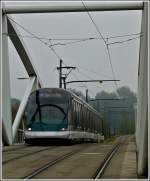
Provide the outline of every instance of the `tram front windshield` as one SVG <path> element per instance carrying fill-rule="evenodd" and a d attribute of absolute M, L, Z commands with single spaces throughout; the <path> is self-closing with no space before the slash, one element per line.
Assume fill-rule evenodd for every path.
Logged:
<path fill-rule="evenodd" d="M 25 123 L 27 130 L 38 131 L 63 131 L 67 129 L 68 123 L 67 117 L 68 111 L 68 102 L 67 97 L 60 94 L 50 94 L 36 91 L 36 93 L 32 94 L 29 99 L 25 114 Z"/>

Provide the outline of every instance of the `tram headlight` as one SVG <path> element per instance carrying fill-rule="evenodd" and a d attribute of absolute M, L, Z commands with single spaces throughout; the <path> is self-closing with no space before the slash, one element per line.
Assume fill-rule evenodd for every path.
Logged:
<path fill-rule="evenodd" d="M 66 131 L 66 129 L 65 128 L 61 128 L 60 131 Z"/>
<path fill-rule="evenodd" d="M 31 131 L 33 129 L 29 128 L 28 127 L 28 131 Z"/>

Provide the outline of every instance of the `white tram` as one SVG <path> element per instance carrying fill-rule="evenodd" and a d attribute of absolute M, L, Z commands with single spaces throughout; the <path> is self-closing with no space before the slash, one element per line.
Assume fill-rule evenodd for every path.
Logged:
<path fill-rule="evenodd" d="M 77 141 L 90 141 L 99 142 L 104 139 L 103 133 L 103 121 L 101 118 L 99 113 L 83 100 L 70 91 L 58 88 L 41 88 L 31 93 L 26 107 L 25 114 L 25 122 L 24 120 L 25 128 L 24 132 L 25 138 L 25 143 L 31 143 L 36 140 L 40 139 L 55 139 Z"/>

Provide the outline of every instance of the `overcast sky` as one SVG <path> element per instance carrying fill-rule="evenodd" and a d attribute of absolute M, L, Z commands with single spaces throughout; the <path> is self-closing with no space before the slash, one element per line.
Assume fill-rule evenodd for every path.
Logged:
<path fill-rule="evenodd" d="M 54 13 L 38 14 L 12 15 L 13 19 L 37 35 L 48 38 L 82 38 L 97 37 L 99 36 L 88 16 L 86 12 L 82 13 Z M 76 80 L 98 79 L 113 79 L 112 72 L 108 57 L 108 54 L 105 46 L 103 40 L 93 40 L 89 41 L 86 41 L 75 44 L 64 46 L 56 46 L 54 47 L 56 51 L 60 56 L 66 65 L 76 66 L 78 68 L 69 75 L 67 80 Z M 139 48 L 140 43 L 139 39 L 135 39 L 122 44 L 116 44 L 109 46 L 113 67 L 117 79 L 121 79 L 117 86 L 129 86 L 135 93 L 137 90 L 137 74 L 138 70 Z M 141 11 L 122 11 L 118 12 L 92 12 L 91 14 L 95 22 L 99 28 L 103 36 L 106 37 L 129 34 L 135 33 L 139 33 L 141 29 Z M 55 68 L 59 65 L 59 60 L 49 48 L 36 39 L 30 38 L 23 38 L 31 55 L 34 64 L 38 70 L 45 87 L 58 87 L 58 73 Z M 15 50 L 10 41 L 10 47 L 9 51 L 10 59 L 11 85 L 11 91 L 12 97 L 22 98 L 27 82 L 26 80 L 17 80 L 18 77 L 27 77 L 26 72 Z M 115 84 L 111 82 L 102 84 L 94 83 L 87 83 L 86 85 L 89 89 L 89 94 L 92 98 L 98 92 L 104 90 L 110 92 L 116 90 Z M 71 84 L 67 87 L 75 88 L 85 93 L 85 87 L 79 87 L 85 84 Z M 123 37 L 125 38 L 112 39 L 108 42 L 126 40 L 133 37 Z M 29 34 L 18 27 L 20 34 L 29 35 Z M 56 43 L 59 41 L 54 41 L 51 43 Z M 7 1 L 7 6 L 10 5 Z M 67 41 L 60 41 L 63 43 Z"/>

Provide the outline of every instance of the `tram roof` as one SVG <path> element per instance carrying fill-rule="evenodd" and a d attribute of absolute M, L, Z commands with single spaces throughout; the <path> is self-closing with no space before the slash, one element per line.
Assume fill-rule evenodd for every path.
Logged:
<path fill-rule="evenodd" d="M 47 88 L 41 88 L 34 91 L 32 93 L 36 92 L 37 90 L 46 89 L 44 90 L 48 89 L 55 90 L 57 93 L 57 91 L 60 92 L 66 93 L 72 97 L 74 97 L 75 98 L 83 104 L 85 105 L 93 111 L 100 116 L 100 113 L 96 110 L 83 99 L 75 94 L 75 93 L 70 90 L 68 90 L 61 88 L 51 88 L 45 87 Z"/>

